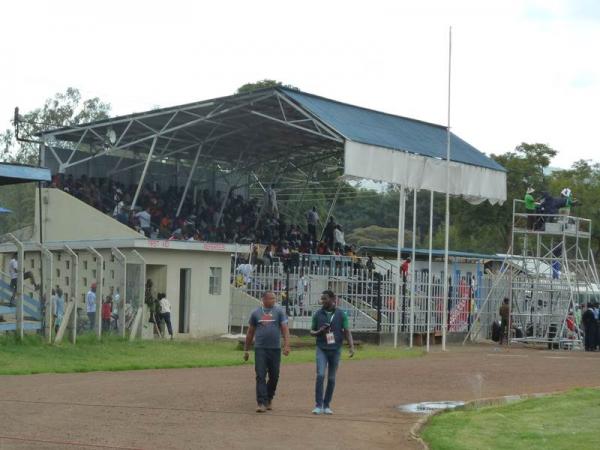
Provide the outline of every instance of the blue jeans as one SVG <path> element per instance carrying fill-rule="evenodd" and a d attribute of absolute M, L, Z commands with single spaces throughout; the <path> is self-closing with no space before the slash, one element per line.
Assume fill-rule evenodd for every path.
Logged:
<path fill-rule="evenodd" d="M 90 330 L 94 330 L 95 328 L 95 317 L 96 313 L 94 312 L 89 312 L 87 313 L 89 324 L 89 326 L 88 324 Z"/>
<path fill-rule="evenodd" d="M 262 405 L 267 405 L 273 399 L 277 387 L 280 369 L 281 353 L 281 349 L 261 348 L 255 348 L 255 361 L 256 383 L 256 394 L 257 404 Z"/>
<path fill-rule="evenodd" d="M 317 347 L 316 352 L 316 365 L 317 371 L 315 391 L 315 400 L 316 406 L 325 408 L 329 407 L 332 399 L 335 386 L 335 378 L 341 355 L 341 346 L 340 348 L 328 350 Z M 323 389 L 325 373 L 328 367 L 327 384 L 325 395 L 323 395 Z"/>

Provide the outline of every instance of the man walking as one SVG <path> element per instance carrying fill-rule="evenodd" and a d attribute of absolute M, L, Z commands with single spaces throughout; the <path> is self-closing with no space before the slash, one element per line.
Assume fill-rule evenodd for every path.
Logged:
<path fill-rule="evenodd" d="M 279 376 L 281 356 L 281 337 L 283 333 L 284 345 L 283 353 L 286 357 L 290 353 L 288 321 L 284 310 L 280 307 L 275 305 L 275 294 L 271 291 L 266 291 L 262 297 L 262 306 L 258 308 L 251 314 L 244 347 L 244 360 L 247 361 L 249 357 L 249 349 L 255 336 L 256 337 L 254 346 L 255 354 L 256 392 L 257 405 L 256 412 L 261 413 L 272 409 L 272 402 L 277 386 Z"/>
<path fill-rule="evenodd" d="M 312 319 L 311 335 L 316 337 L 316 360 L 317 372 L 315 390 L 315 401 L 316 405 L 312 413 L 318 415 L 323 413 L 329 415 L 334 413 L 330 407 L 335 386 L 336 373 L 341 355 L 341 348 L 345 337 L 349 345 L 350 358 L 354 355 L 354 346 L 352 336 L 348 324 L 348 317 L 342 310 L 336 309 L 336 296 L 332 291 L 328 290 L 322 292 L 321 300 L 322 308 L 314 313 Z M 327 383 L 325 394 L 323 392 L 325 373 L 328 368 Z"/>
<path fill-rule="evenodd" d="M 86 309 L 89 322 L 89 329 L 94 331 L 95 327 L 96 307 L 96 283 L 92 283 L 88 292 L 86 296 Z"/>

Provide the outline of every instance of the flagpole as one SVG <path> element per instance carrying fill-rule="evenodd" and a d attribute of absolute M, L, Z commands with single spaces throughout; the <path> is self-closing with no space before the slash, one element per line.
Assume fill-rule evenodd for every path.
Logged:
<path fill-rule="evenodd" d="M 446 194 L 445 217 L 445 236 L 444 259 L 444 297 L 442 325 L 442 350 L 446 351 L 446 339 L 448 316 L 448 277 L 449 279 L 448 268 L 449 233 L 450 219 L 450 198 L 449 194 L 450 188 L 450 162 L 451 140 L 450 126 L 451 122 L 451 68 L 452 46 L 452 28 L 450 25 L 449 30 L 448 65 L 448 87 L 447 110 L 447 129 L 446 162 Z"/>

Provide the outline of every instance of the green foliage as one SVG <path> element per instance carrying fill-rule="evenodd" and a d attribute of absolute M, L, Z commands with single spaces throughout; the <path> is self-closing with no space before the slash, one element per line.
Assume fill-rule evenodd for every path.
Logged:
<path fill-rule="evenodd" d="M 398 229 L 397 228 L 384 228 L 376 225 L 373 225 L 362 228 L 357 228 L 347 235 L 346 240 L 357 246 L 391 246 L 393 247 L 397 245 Z M 411 242 L 407 240 L 406 242 Z"/>
<path fill-rule="evenodd" d="M 9 185 L 0 186 L 0 205 L 5 208 L 9 209 L 11 213 L 0 215 L 0 236 L 10 232 L 16 232 L 19 239 L 29 240 L 32 236 L 35 214 L 35 198 L 37 183 L 23 183 L 25 184 Z"/>
<path fill-rule="evenodd" d="M 296 87 L 288 84 L 284 85 L 282 82 L 270 79 L 265 79 L 255 82 L 251 83 L 247 83 L 243 85 L 237 89 L 236 94 L 248 93 L 258 89 L 261 89 L 273 87 L 279 87 L 279 86 L 288 88 L 296 90 L 300 90 Z"/>
<path fill-rule="evenodd" d="M 99 342 L 93 334 L 78 336 L 78 343 L 74 345 L 66 342 L 60 345 L 50 345 L 43 343 L 39 336 L 27 336 L 20 342 L 11 336 L 0 337 L 0 375 L 21 374 L 135 370 L 167 368 L 216 367 L 243 365 L 242 352 L 237 349 L 237 343 L 220 341 L 179 341 L 157 340 L 152 341 L 138 340 L 133 342 L 114 336 L 105 336 Z M 419 350 L 402 349 L 365 345 L 357 349 L 354 360 L 371 359 L 396 359 L 422 356 L 423 352 Z M 314 348 L 293 349 L 289 357 L 283 357 L 283 363 L 306 363 L 314 361 Z M 343 352 L 343 358 L 348 360 L 347 351 Z"/>
<path fill-rule="evenodd" d="M 600 389 L 577 389 L 565 394 L 527 400 L 512 404 L 447 412 L 434 417 L 424 430 L 423 436 L 432 450 L 442 449 L 451 450 L 481 450 L 485 449 L 510 450 L 594 449 L 598 448 L 597 430 L 600 426 Z"/>
<path fill-rule="evenodd" d="M 97 97 L 86 99 L 82 99 L 80 91 L 74 88 L 68 87 L 64 93 L 58 93 L 46 100 L 43 106 L 35 109 L 24 114 L 20 114 L 19 137 L 35 141 L 39 139 L 36 135 L 40 131 L 94 121 L 107 118 L 110 111 L 110 104 L 103 102 Z M 0 157 L 5 161 L 26 164 L 37 165 L 38 161 L 39 145 L 34 142 L 17 142 L 13 130 L 7 129 L 0 136 Z"/>

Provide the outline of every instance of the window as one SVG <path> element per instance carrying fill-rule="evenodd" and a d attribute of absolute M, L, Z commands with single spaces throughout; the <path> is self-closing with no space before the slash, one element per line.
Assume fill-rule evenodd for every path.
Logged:
<path fill-rule="evenodd" d="M 61 253 L 59 253 L 61 252 L 57 253 L 57 261 L 61 261 Z"/>
<path fill-rule="evenodd" d="M 60 278 L 61 273 L 59 268 L 57 268 L 56 271 L 56 277 L 59 278 Z"/>
<path fill-rule="evenodd" d="M 83 280 L 83 285 L 87 287 L 87 278 L 84 277 Z"/>
<path fill-rule="evenodd" d="M 70 261 L 68 260 L 66 260 L 66 269 L 69 270 L 70 268 Z"/>
<path fill-rule="evenodd" d="M 210 267 L 209 284 L 209 295 L 221 295 L 222 267 Z"/>
<path fill-rule="evenodd" d="M 110 271 L 111 275 L 111 279 L 113 279 L 114 281 L 115 277 L 115 271 L 113 270 Z"/>
<path fill-rule="evenodd" d="M 93 269 L 92 272 L 92 278 L 96 278 L 97 277 L 97 273 L 96 269 Z"/>
<path fill-rule="evenodd" d="M 83 262 L 83 266 L 84 270 L 87 270 L 88 268 L 87 260 L 84 260 Z"/>
<path fill-rule="evenodd" d="M 30 262 L 31 262 L 30 267 L 31 265 L 31 269 L 34 269 L 35 267 L 35 263 L 34 265 L 35 260 L 33 259 L 31 259 Z"/>
<path fill-rule="evenodd" d="M 65 278 L 65 285 L 68 286 L 69 286 L 70 281 L 68 276 L 66 277 Z"/>

